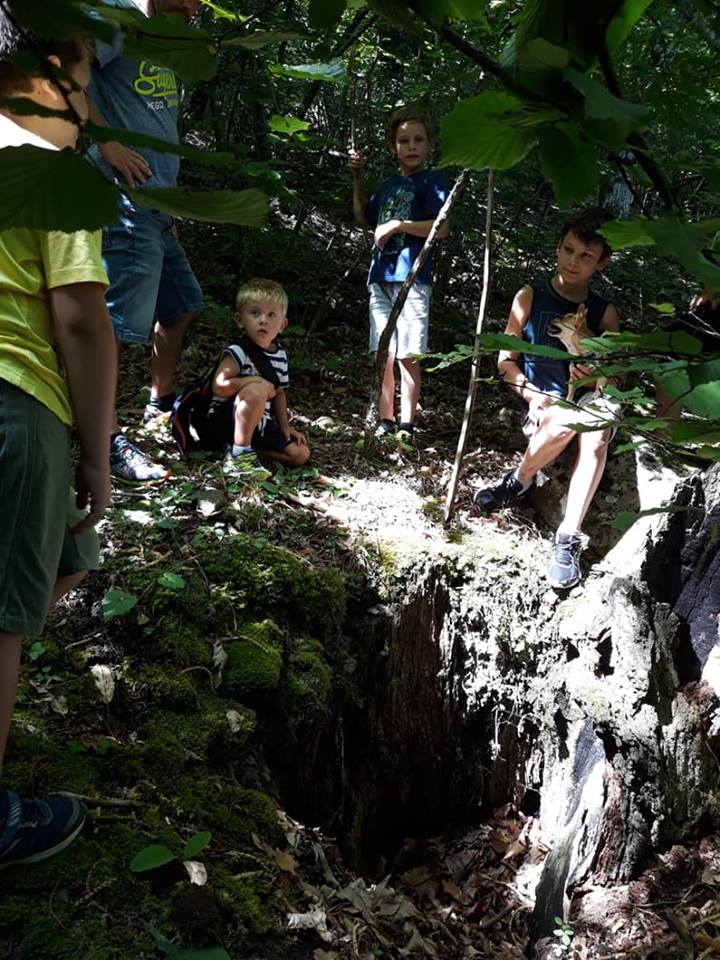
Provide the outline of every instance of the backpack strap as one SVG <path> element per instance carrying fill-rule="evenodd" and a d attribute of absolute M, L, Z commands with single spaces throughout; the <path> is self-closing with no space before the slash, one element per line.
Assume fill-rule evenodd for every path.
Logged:
<path fill-rule="evenodd" d="M 280 386 L 280 381 L 278 375 L 264 350 L 252 341 L 247 335 L 243 335 L 239 342 L 239 346 L 253 362 L 256 367 L 263 378 L 268 381 L 276 388 Z M 237 347 L 229 347 L 226 352 L 230 352 L 239 367 L 241 364 L 238 360 Z"/>

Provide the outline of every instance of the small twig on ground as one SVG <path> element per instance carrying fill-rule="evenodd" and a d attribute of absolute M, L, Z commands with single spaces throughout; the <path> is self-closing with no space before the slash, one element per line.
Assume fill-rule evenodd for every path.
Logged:
<path fill-rule="evenodd" d="M 484 919 L 478 925 L 479 929 L 483 930 L 488 929 L 493 926 L 518 906 L 513 903 L 508 904 L 501 910 L 492 916 Z"/>
<path fill-rule="evenodd" d="M 65 791 L 66 794 L 84 802 L 89 806 L 96 807 L 135 807 L 146 805 L 141 801 L 134 800 L 123 798 L 118 798 L 96 797 L 76 793 L 69 791 Z"/>

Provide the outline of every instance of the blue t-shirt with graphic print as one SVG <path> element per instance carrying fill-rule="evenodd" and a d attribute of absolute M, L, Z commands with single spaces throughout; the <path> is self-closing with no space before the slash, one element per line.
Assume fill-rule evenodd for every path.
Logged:
<path fill-rule="evenodd" d="M 533 298 L 530 314 L 523 330 L 523 338 L 533 344 L 540 344 L 564 350 L 562 342 L 557 338 L 549 334 L 548 329 L 553 321 L 569 313 L 576 313 L 580 303 L 569 300 L 558 293 L 547 278 L 532 282 Z M 569 375 L 569 365 L 574 358 L 569 355 L 567 361 L 557 360 L 530 354 L 522 354 L 525 376 L 533 386 L 544 393 L 564 398 L 567 394 Z M 585 300 L 587 326 L 598 337 L 602 332 L 600 325 L 609 302 L 590 289 Z M 576 398 L 589 389 L 584 387 L 576 391 Z"/>
<path fill-rule="evenodd" d="M 372 229 L 392 219 L 418 221 L 433 220 L 441 209 L 449 193 L 449 186 L 446 176 L 442 171 L 422 170 L 407 176 L 396 175 L 385 180 L 365 206 L 365 217 Z M 406 279 L 417 256 L 424 244 L 425 238 L 399 233 L 390 238 L 382 251 L 374 247 L 367 283 L 402 282 Z M 433 250 L 416 277 L 417 284 L 432 284 Z"/>
<path fill-rule="evenodd" d="M 104 121 L 110 127 L 138 132 L 176 143 L 178 139 L 179 93 L 177 80 L 172 70 L 154 65 L 149 61 L 135 59 L 124 55 L 123 34 L 119 29 L 112 45 L 97 41 L 91 79 L 90 94 Z M 143 147 L 135 149 L 148 160 L 152 173 L 143 186 L 159 188 L 176 186 L 179 167 L 179 156 L 169 153 L 160 153 Z M 113 176 L 117 173 L 102 160 L 95 145 L 91 150 L 91 155 L 107 175 Z M 131 0 L 104 0 L 105 5 L 125 9 L 138 10 Z"/>

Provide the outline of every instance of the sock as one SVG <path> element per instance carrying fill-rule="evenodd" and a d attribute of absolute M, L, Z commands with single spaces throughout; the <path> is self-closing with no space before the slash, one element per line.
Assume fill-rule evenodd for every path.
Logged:
<path fill-rule="evenodd" d="M 246 453 L 253 453 L 253 448 L 251 445 L 247 446 L 233 444 L 231 448 L 231 456 L 234 458 L 241 454 Z"/>
<path fill-rule="evenodd" d="M 158 395 L 155 396 L 151 395 L 149 402 L 150 405 L 160 405 L 167 404 L 170 400 L 175 398 L 176 394 L 172 391 L 162 396 Z"/>
<path fill-rule="evenodd" d="M 518 475 L 518 471 L 516 470 L 513 475 L 513 478 L 523 486 L 523 492 L 527 490 L 531 487 L 532 483 L 532 478 L 528 483 L 523 483 L 520 479 Z"/>
<path fill-rule="evenodd" d="M 398 430 L 407 432 L 411 434 L 414 433 L 414 424 L 409 422 L 400 422 Z"/>
<path fill-rule="evenodd" d="M 573 528 L 573 527 L 562 522 L 557 529 L 556 534 L 561 534 L 576 536 L 583 536 L 580 530 Z"/>

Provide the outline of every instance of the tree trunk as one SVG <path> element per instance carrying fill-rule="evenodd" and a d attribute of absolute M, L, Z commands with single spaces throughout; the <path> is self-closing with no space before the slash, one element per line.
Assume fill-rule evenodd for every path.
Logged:
<path fill-rule="evenodd" d="M 651 857 L 711 822 L 718 783 L 720 664 L 720 562 L 717 551 L 717 525 L 720 518 L 720 465 L 678 480 L 672 503 L 683 511 L 642 518 L 588 571 L 582 586 L 563 596 L 546 587 L 548 544 L 485 524 L 458 544 L 450 543 L 396 560 L 395 579 L 404 586 L 393 603 L 370 610 L 359 624 L 355 685 L 362 695 L 345 701 L 342 720 L 343 766 L 335 792 L 310 764 L 303 794 L 306 810 L 324 814 L 365 869 L 408 835 L 441 830 L 444 824 L 467 821 L 509 801 L 528 814 L 537 814 L 549 851 L 537 889 L 534 923 L 536 939 L 551 933 L 555 916 L 567 917 L 572 890 L 581 883 L 609 884 L 634 878 Z M 635 479 L 634 500 L 643 510 L 656 505 L 667 491 L 668 471 L 637 456 L 613 460 L 610 490 L 597 496 L 599 511 L 615 511 L 618 491 Z M 328 751 L 316 760 L 327 769 Z"/>

